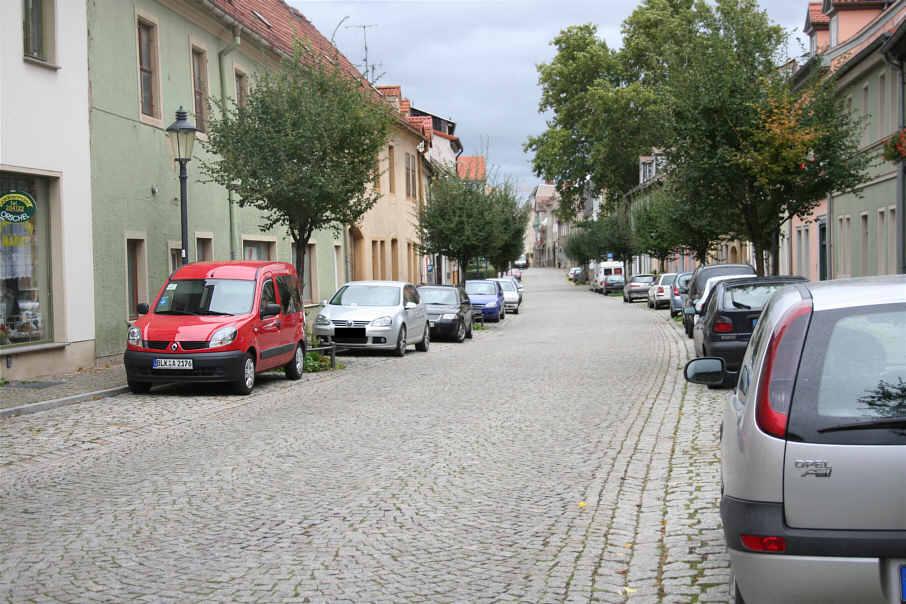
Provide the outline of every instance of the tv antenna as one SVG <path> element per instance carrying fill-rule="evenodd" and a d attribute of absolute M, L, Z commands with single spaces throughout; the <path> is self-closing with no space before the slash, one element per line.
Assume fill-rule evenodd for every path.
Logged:
<path fill-rule="evenodd" d="M 373 85 L 382 77 L 385 75 L 385 71 L 377 75 L 377 69 L 383 64 L 374 65 L 369 63 L 368 56 L 367 33 L 367 29 L 378 26 L 375 24 L 364 24 L 362 25 L 354 25 L 346 26 L 346 29 L 362 29 L 363 37 L 363 62 L 359 66 L 367 80 Z"/>

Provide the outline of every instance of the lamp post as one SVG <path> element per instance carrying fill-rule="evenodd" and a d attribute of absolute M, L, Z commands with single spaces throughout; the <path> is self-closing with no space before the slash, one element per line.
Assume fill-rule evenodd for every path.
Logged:
<path fill-rule="evenodd" d="M 183 266 L 188 263 L 187 199 L 187 176 L 186 165 L 191 159 L 192 150 L 195 138 L 196 129 L 192 123 L 187 120 L 187 113 L 182 106 L 176 111 L 176 121 L 166 129 L 172 157 L 179 163 L 181 226 L 181 262 Z"/>

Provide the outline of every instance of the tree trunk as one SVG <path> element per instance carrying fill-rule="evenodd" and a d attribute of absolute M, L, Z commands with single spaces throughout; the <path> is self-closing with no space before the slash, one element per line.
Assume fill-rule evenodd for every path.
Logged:
<path fill-rule="evenodd" d="M 780 239 L 779 241 L 780 234 L 779 229 L 773 233 L 771 251 L 772 256 L 771 263 L 771 272 L 773 276 L 779 275 L 779 255 Z"/>
<path fill-rule="evenodd" d="M 764 245 L 761 243 L 753 241 L 752 244 L 755 250 L 756 270 L 758 276 L 765 276 Z"/>
<path fill-rule="evenodd" d="M 298 240 L 294 236 L 295 252 L 294 264 L 299 278 L 300 286 L 304 292 L 306 276 L 304 270 L 305 255 L 307 248 L 307 240 L 303 242 L 300 237 Z"/>
<path fill-rule="evenodd" d="M 460 267 L 460 281 L 459 285 L 464 286 L 467 277 L 468 263 L 470 258 L 467 257 L 459 259 Z"/>

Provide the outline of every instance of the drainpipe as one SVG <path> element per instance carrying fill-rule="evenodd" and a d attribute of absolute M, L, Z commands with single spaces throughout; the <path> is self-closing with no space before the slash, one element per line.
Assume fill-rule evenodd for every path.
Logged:
<path fill-rule="evenodd" d="M 906 217 L 904 213 L 904 189 L 906 185 L 906 166 L 903 159 L 898 160 L 897 175 L 896 202 L 896 262 L 895 273 L 906 273 L 906 249 L 904 249 L 904 239 L 906 239 Z M 895 62 L 889 50 L 883 53 L 885 63 L 898 72 L 899 85 L 898 87 L 899 93 L 898 130 L 902 131 L 906 125 L 906 81 L 904 81 L 904 65 L 902 59 Z"/>
<path fill-rule="evenodd" d="M 218 53 L 218 62 L 220 78 L 220 96 L 223 101 L 227 98 L 226 76 L 225 61 L 227 56 L 240 46 L 241 40 L 240 34 L 242 29 L 237 25 L 233 26 L 233 41 Z M 228 192 L 228 198 L 230 245 L 230 256 L 231 260 L 237 260 L 239 252 L 239 229 L 236 203 L 233 199 L 233 194 Z"/>

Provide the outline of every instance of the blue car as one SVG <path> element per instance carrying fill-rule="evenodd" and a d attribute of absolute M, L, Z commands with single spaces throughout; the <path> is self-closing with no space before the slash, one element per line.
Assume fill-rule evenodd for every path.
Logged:
<path fill-rule="evenodd" d="M 499 321 L 505 319 L 505 306 L 502 288 L 498 282 L 489 280 L 466 280 L 465 289 L 471 301 L 473 317 L 482 316 L 487 320 Z"/>
<path fill-rule="evenodd" d="M 689 280 L 690 280 L 693 272 L 678 273 L 672 286 L 672 291 L 670 307 L 670 317 L 681 315 L 683 311 L 682 300 L 682 294 L 687 293 Z"/>

